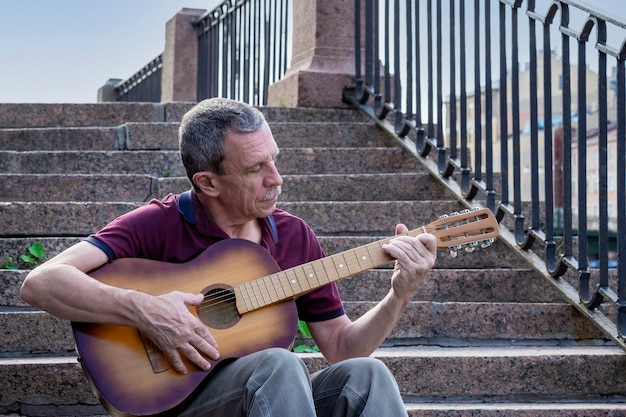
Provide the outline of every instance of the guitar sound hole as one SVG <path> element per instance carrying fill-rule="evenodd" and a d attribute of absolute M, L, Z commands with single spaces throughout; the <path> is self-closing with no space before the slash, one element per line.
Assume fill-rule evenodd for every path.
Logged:
<path fill-rule="evenodd" d="M 227 287 L 213 286 L 202 291 L 205 295 L 204 300 L 201 305 L 197 307 L 197 313 L 199 318 L 210 327 L 220 329 L 231 327 L 239 321 L 240 317 L 239 313 L 236 307 L 236 299 L 232 288 Z"/>

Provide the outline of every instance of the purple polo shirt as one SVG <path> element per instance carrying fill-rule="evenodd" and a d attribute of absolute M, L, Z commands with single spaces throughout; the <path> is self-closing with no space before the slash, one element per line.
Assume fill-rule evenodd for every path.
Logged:
<path fill-rule="evenodd" d="M 111 260 L 128 257 L 150 259 L 175 263 L 186 262 L 196 257 L 211 245 L 228 237 L 205 213 L 193 191 L 179 195 L 169 194 L 161 200 L 152 200 L 148 204 L 121 216 L 114 220 L 98 232 L 88 237 L 87 241 L 102 249 Z M 262 227 L 262 239 L 261 246 L 267 250 L 279 266 L 283 270 L 322 258 L 324 253 L 316 237 L 311 229 L 303 220 L 284 211 L 277 209 L 272 215 L 275 225 L 274 229 L 269 219 L 259 220 Z M 332 283 L 299 297 L 296 302 L 300 319 L 309 322 L 322 321 L 340 316 L 345 313 L 336 285 Z"/>

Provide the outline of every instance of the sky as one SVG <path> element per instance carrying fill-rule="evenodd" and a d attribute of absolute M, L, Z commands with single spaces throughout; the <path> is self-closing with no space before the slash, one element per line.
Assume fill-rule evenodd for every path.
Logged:
<path fill-rule="evenodd" d="M 212 10 L 223 0 L 0 0 L 0 103 L 96 103 L 98 90 L 110 78 L 127 79 L 164 51 L 165 23 L 184 7 Z M 626 15 L 624 0 L 588 0 L 612 14 Z M 537 11 L 543 11 L 552 0 L 537 0 Z"/>
<path fill-rule="evenodd" d="M 184 7 L 213 10 L 222 0 L 0 0 L 0 103 L 92 103 L 97 101 L 97 90 L 111 78 L 127 79 L 164 51 L 166 22 Z"/>

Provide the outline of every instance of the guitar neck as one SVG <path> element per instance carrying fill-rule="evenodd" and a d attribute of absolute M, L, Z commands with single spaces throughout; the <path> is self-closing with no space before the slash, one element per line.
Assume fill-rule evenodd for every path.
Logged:
<path fill-rule="evenodd" d="M 233 290 L 236 296 L 236 305 L 240 314 L 264 307 L 308 292 L 328 284 L 383 265 L 393 261 L 393 258 L 384 252 L 382 247 L 394 238 L 390 237 L 353 249 L 349 250 L 238 285 Z M 437 249 L 449 248 L 454 252 L 463 247 L 472 250 L 481 241 L 484 247 L 492 243 L 499 233 L 497 220 L 488 208 L 482 208 L 455 212 L 441 217 L 425 226 L 410 231 L 402 235 L 414 237 L 424 233 L 431 233 L 437 238 Z"/>
<path fill-rule="evenodd" d="M 394 260 L 393 258 L 383 251 L 382 246 L 388 243 L 392 238 L 384 239 L 298 266 L 238 285 L 234 290 L 237 301 L 237 308 L 241 314 L 278 302 L 304 294 L 328 284 L 354 275 L 364 271 L 382 266 Z M 403 234 L 414 237 L 424 232 L 424 228 L 418 228 Z"/>

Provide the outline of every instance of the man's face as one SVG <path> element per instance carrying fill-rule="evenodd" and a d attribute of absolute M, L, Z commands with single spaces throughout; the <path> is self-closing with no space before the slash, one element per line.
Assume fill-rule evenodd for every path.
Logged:
<path fill-rule="evenodd" d="M 252 133 L 241 134 L 232 132 L 228 134 L 225 142 L 226 156 L 223 165 L 224 175 L 218 176 L 219 196 L 223 208 L 229 211 L 229 216 L 234 221 L 247 221 L 268 216 L 275 210 L 277 199 L 281 191 L 282 179 L 277 170 L 275 163 L 279 150 L 268 125 L 264 123 L 261 129 Z"/>

